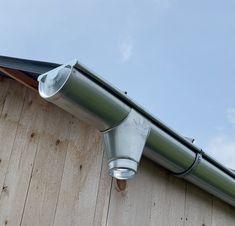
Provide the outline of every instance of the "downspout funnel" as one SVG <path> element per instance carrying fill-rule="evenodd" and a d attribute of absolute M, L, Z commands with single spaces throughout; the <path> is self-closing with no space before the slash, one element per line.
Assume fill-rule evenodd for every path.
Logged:
<path fill-rule="evenodd" d="M 117 126 L 111 129 L 104 132 L 104 141 L 107 155 L 108 159 L 109 171 L 110 176 L 119 179 L 129 179 L 133 177 L 137 171 L 138 164 L 142 155 L 145 145 L 150 129 L 150 123 L 142 116 L 134 110 L 131 110 L 127 118 Z"/>

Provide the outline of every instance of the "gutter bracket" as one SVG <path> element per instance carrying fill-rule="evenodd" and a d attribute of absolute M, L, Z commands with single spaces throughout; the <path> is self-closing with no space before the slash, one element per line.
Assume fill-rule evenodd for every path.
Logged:
<path fill-rule="evenodd" d="M 197 152 L 195 158 L 194 162 L 193 163 L 189 168 L 182 172 L 178 173 L 173 173 L 173 175 L 178 177 L 183 178 L 188 176 L 195 170 L 196 170 L 197 167 L 202 159 L 202 150 L 201 152 Z"/>

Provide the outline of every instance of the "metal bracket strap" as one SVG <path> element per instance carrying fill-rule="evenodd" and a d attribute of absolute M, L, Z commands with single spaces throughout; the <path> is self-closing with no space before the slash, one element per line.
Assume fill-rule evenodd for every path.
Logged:
<path fill-rule="evenodd" d="M 202 152 L 197 152 L 196 155 L 195 159 L 193 163 L 189 168 L 182 172 L 178 173 L 174 173 L 172 174 L 178 177 L 185 177 L 191 174 L 197 167 L 202 159 Z"/>

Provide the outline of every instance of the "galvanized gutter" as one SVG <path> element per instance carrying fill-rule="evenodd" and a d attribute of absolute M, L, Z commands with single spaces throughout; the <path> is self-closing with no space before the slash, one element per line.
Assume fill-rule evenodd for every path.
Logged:
<path fill-rule="evenodd" d="M 50 70 L 38 78 L 39 82 L 39 93 L 45 99 L 59 106 L 77 116 L 98 129 L 103 133 L 109 165 L 109 171 L 110 175 L 116 178 L 127 179 L 133 177 L 136 172 L 142 154 L 171 171 L 176 176 L 182 177 L 234 206 L 235 206 L 235 173 L 230 170 L 208 155 L 202 150 L 170 128 L 162 122 L 131 100 L 124 94 L 76 61 L 73 61 L 69 63 L 61 66 L 48 63 L 42 70 L 45 72 L 47 66 Z M 26 71 L 30 69 L 29 73 L 33 73 L 34 77 L 39 72 L 38 65 L 43 64 L 38 62 L 30 61 L 30 66 L 27 70 L 27 59 L 22 62 L 23 67 L 20 67 L 20 59 L 17 66 L 13 65 L 16 69 Z M 7 61 L 3 64 L 7 66 Z M 0 58 L 0 67 L 1 65 L 1 56 Z M 35 71 L 33 66 L 35 62 Z M 12 67 L 9 63 L 8 67 Z"/>

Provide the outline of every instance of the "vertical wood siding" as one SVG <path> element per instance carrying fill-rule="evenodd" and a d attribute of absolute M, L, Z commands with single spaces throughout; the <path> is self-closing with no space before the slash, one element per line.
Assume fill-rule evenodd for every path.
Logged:
<path fill-rule="evenodd" d="M 15 226 L 76 226 L 102 225 L 117 226 L 143 226 L 147 225 L 172 226 L 235 226 L 235 209 L 191 184 L 172 176 L 165 170 L 146 159 L 142 159 L 138 173 L 135 178 L 127 182 L 127 188 L 122 192 L 115 181 L 108 177 L 106 157 L 103 150 L 102 139 L 100 133 L 57 107 L 45 102 L 35 93 L 12 80 L 2 79 L 0 83 L 0 226 L 10 225 Z"/>

